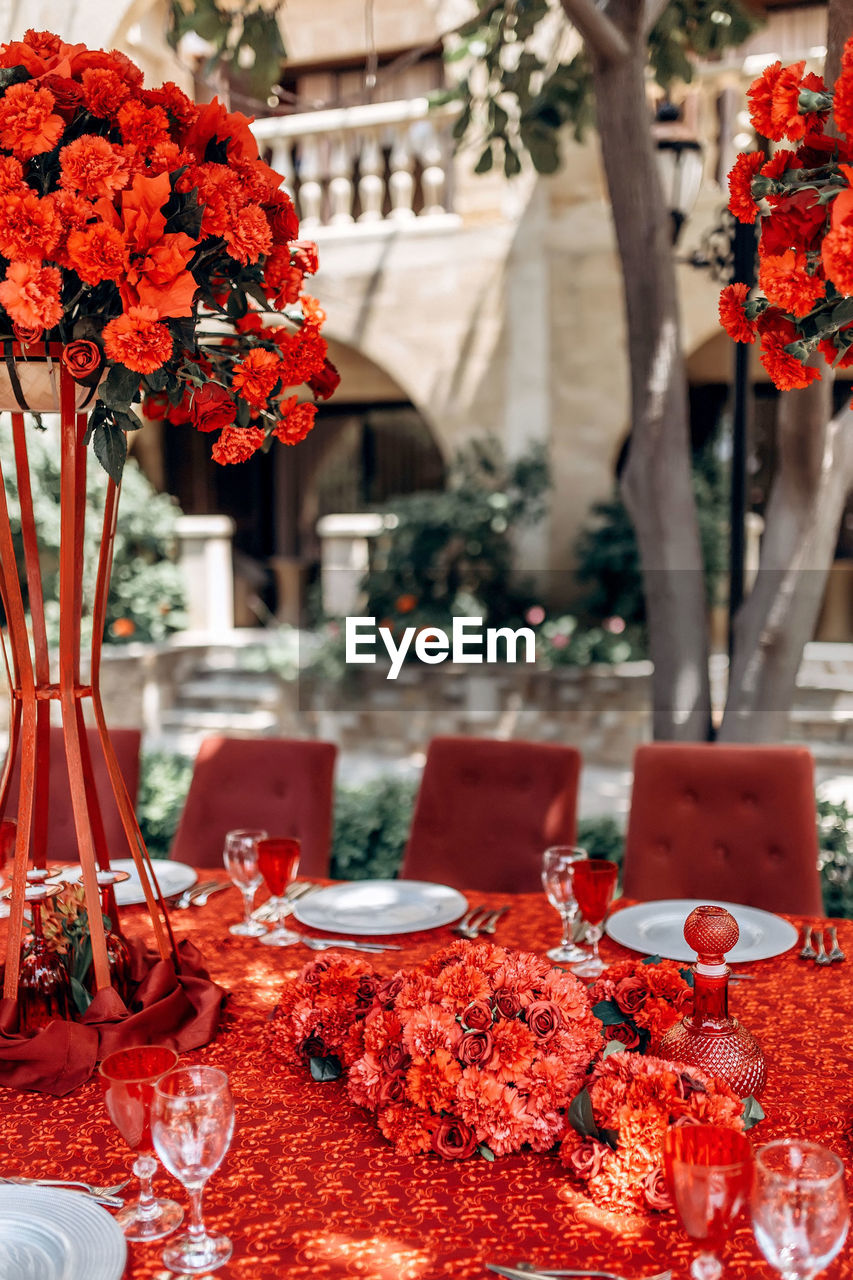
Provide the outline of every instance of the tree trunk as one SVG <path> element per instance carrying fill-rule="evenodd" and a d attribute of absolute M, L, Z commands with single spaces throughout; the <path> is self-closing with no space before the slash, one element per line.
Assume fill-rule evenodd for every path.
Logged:
<path fill-rule="evenodd" d="M 621 481 L 624 500 L 636 531 L 641 556 L 651 656 L 653 663 L 653 724 L 655 737 L 691 739 L 707 738 L 710 725 L 707 620 L 703 569 L 691 474 L 686 373 L 682 350 L 668 211 L 664 203 L 657 170 L 645 86 L 646 44 L 642 29 L 643 6 L 632 0 L 612 0 L 606 12 L 631 46 L 629 55 L 611 62 L 592 51 L 598 128 L 624 279 L 631 376 L 631 440 Z"/>
<path fill-rule="evenodd" d="M 773 741 L 785 735 L 804 646 L 813 635 L 853 474 L 853 413 L 846 409 L 831 421 L 832 372 L 823 365 L 823 380 L 804 390 L 785 393 L 780 398 L 778 430 L 779 456 L 777 472 L 768 506 L 758 574 L 752 591 L 735 620 L 735 643 L 726 707 L 719 737 L 729 741 Z M 831 0 L 828 15 L 827 83 L 833 83 L 838 73 L 843 42 L 853 33 L 853 0 Z"/>

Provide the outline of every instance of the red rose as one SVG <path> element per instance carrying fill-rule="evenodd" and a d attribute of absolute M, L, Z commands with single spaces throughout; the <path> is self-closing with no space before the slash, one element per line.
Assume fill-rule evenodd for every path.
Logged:
<path fill-rule="evenodd" d="M 482 1067 L 487 1065 L 491 1058 L 493 1051 L 493 1038 L 490 1031 L 471 1030 L 465 1033 L 460 1040 L 457 1052 L 459 1058 L 465 1065 Z"/>
<path fill-rule="evenodd" d="M 478 1145 L 475 1133 L 468 1125 L 450 1115 L 440 1119 L 432 1135 L 432 1145 L 434 1152 L 447 1159 L 465 1159 L 471 1156 Z"/>
<path fill-rule="evenodd" d="M 212 383 L 207 383 L 193 395 L 191 409 L 193 425 L 202 432 L 211 432 L 233 424 L 236 418 L 236 406 L 230 393 L 224 388 Z"/>
<path fill-rule="evenodd" d="M 77 339 L 67 344 L 64 348 L 62 354 L 62 362 L 75 381 L 89 385 L 93 385 L 99 378 L 104 358 L 100 348 L 93 341 L 86 339 Z"/>
<path fill-rule="evenodd" d="M 668 1189 L 664 1172 L 662 1166 L 657 1166 L 646 1174 L 642 1181 L 643 1194 L 647 1205 L 653 1210 L 666 1210 L 672 1207 L 672 1202 Z"/>
<path fill-rule="evenodd" d="M 404 1078 L 400 1073 L 384 1077 L 380 1084 L 376 1107 L 383 1108 L 391 1104 L 405 1101 Z"/>
<path fill-rule="evenodd" d="M 403 972 L 399 972 L 381 982 L 376 991 L 376 1002 L 382 1005 L 386 1008 L 390 1008 L 402 989 L 404 982 Z"/>
<path fill-rule="evenodd" d="M 361 1009 L 372 1005 L 376 992 L 379 979 L 374 975 L 368 974 L 364 974 L 360 977 L 355 996 L 356 1006 Z"/>
<path fill-rule="evenodd" d="M 606 1036 L 608 1040 L 616 1040 L 623 1044 L 627 1050 L 633 1050 L 639 1045 L 640 1041 L 639 1035 L 635 1028 L 628 1023 L 623 1023 L 616 1026 L 610 1026 L 606 1028 Z"/>
<path fill-rule="evenodd" d="M 326 1056 L 327 1051 L 325 1043 L 321 1036 L 315 1033 L 306 1039 L 303 1044 L 303 1051 L 306 1057 L 310 1058 Z"/>
<path fill-rule="evenodd" d="M 147 395 L 142 402 L 142 411 L 145 417 L 151 420 L 158 421 L 165 419 L 169 413 L 170 403 L 166 396 L 160 393 L 152 395 Z"/>
<path fill-rule="evenodd" d="M 630 1016 L 634 1014 L 644 1006 L 648 993 L 646 985 L 639 976 L 632 975 L 623 979 L 617 984 L 614 995 L 615 1000 L 621 1010 Z"/>
<path fill-rule="evenodd" d="M 610 1148 L 605 1144 L 594 1138 L 590 1137 L 579 1143 L 571 1153 L 567 1164 L 577 1176 L 585 1180 L 596 1175 L 601 1172 L 610 1153 Z"/>
<path fill-rule="evenodd" d="M 557 1005 L 550 1001 L 540 1000 L 531 1003 L 527 1009 L 527 1024 L 540 1041 L 548 1041 L 562 1025 L 562 1016 Z"/>
<path fill-rule="evenodd" d="M 317 244 L 307 241 L 293 241 L 290 245 L 291 256 L 293 264 L 304 274 L 314 275 L 318 268 L 318 259 Z"/>
<path fill-rule="evenodd" d="M 493 1000 L 494 1004 L 501 1016 L 507 1019 L 511 1019 L 517 1016 L 521 1008 L 520 996 L 514 991 L 502 987 L 494 993 Z"/>
<path fill-rule="evenodd" d="M 389 1075 L 395 1075 L 405 1071 L 411 1060 L 400 1042 L 392 1042 L 386 1046 L 380 1056 L 380 1064 L 383 1072 Z"/>
<path fill-rule="evenodd" d="M 26 345 L 40 341 L 44 332 L 43 326 L 37 325 L 27 325 L 15 322 L 12 327 L 15 339 L 22 344 Z"/>
<path fill-rule="evenodd" d="M 340 383 L 340 374 L 332 362 L 326 359 L 321 370 L 316 374 L 307 380 L 307 384 L 317 399 L 325 400 L 330 398 Z"/>
<path fill-rule="evenodd" d="M 479 1031 L 488 1031 L 491 1027 L 493 1020 L 491 1006 L 485 1001 L 481 1000 L 470 1003 L 462 1014 L 462 1025 L 466 1030 Z"/>
<path fill-rule="evenodd" d="M 306 964 L 299 975 L 299 980 L 309 985 L 318 985 L 321 975 L 329 969 L 330 965 L 330 961 L 324 958 L 320 958 Z"/>

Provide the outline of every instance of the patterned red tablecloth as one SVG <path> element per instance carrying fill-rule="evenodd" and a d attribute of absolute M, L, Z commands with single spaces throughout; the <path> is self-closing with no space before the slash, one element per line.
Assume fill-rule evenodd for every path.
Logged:
<path fill-rule="evenodd" d="M 340 1081 L 321 1085 L 294 1074 L 265 1051 L 267 1024 L 281 981 L 304 964 L 310 953 L 303 947 L 275 950 L 229 934 L 226 927 L 240 916 L 240 895 L 234 889 L 212 898 L 205 908 L 173 913 L 176 935 L 191 936 L 203 950 L 212 977 L 232 991 L 223 1027 L 214 1043 L 191 1057 L 229 1072 L 237 1108 L 237 1127 L 230 1153 L 209 1184 L 205 1199 L 207 1223 L 234 1238 L 233 1260 L 216 1274 L 226 1280 L 440 1280 L 486 1280 L 485 1262 L 531 1261 L 554 1267 L 608 1268 L 633 1279 L 672 1267 L 675 1280 L 688 1274 L 691 1248 L 671 1215 L 630 1221 L 601 1213 L 571 1193 L 565 1176 L 554 1156 L 528 1155 L 453 1163 L 431 1156 L 408 1160 L 396 1154 L 366 1115 L 347 1102 Z M 732 986 L 730 1007 L 761 1040 L 769 1065 L 764 1122 L 751 1133 L 756 1143 L 791 1134 L 817 1139 L 841 1154 L 853 1173 L 853 923 L 841 922 L 838 939 L 852 960 L 823 970 L 796 958 L 796 952 L 749 966 L 757 979 Z M 61 1100 L 0 1089 L 2 1172 L 117 1182 L 130 1167 L 130 1155 L 105 1115 L 96 1081 Z M 559 921 L 542 896 L 490 897 L 490 904 L 511 904 L 496 939 L 506 946 L 542 951 L 557 942 Z M 376 956 L 376 968 L 386 972 L 427 956 L 453 939 L 448 928 L 394 938 L 404 949 Z M 771 1276 L 744 1223 L 727 1248 L 727 1280 Z M 127 1280 L 166 1280 L 158 1245 L 131 1246 Z M 853 1277 L 853 1251 L 849 1245 L 825 1275 L 831 1280 Z M 629 954 L 606 939 L 601 951 L 613 959 Z M 140 912 L 128 908 L 122 917 L 129 932 Z M 157 1184 L 174 1194 L 175 1184 L 162 1174 Z"/>

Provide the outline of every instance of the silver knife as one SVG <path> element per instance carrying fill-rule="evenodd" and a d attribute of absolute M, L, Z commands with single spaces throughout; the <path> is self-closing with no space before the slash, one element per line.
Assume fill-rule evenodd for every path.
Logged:
<path fill-rule="evenodd" d="M 487 1269 L 509 1280 L 554 1280 L 555 1277 L 598 1278 L 598 1280 L 623 1280 L 615 1273 L 606 1271 L 565 1269 L 561 1270 L 536 1270 L 532 1268 L 515 1268 L 486 1263 Z"/>

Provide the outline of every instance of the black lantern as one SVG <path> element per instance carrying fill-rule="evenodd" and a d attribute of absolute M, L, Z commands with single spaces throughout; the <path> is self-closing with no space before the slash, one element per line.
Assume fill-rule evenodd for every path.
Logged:
<path fill-rule="evenodd" d="M 664 102 L 658 107 L 652 129 L 656 144 L 656 155 L 663 194 L 672 222 L 672 244 L 676 244 L 684 223 L 692 210 L 700 190 L 703 174 L 703 156 L 701 144 L 690 132 L 683 122 L 681 109 L 670 102 Z"/>

